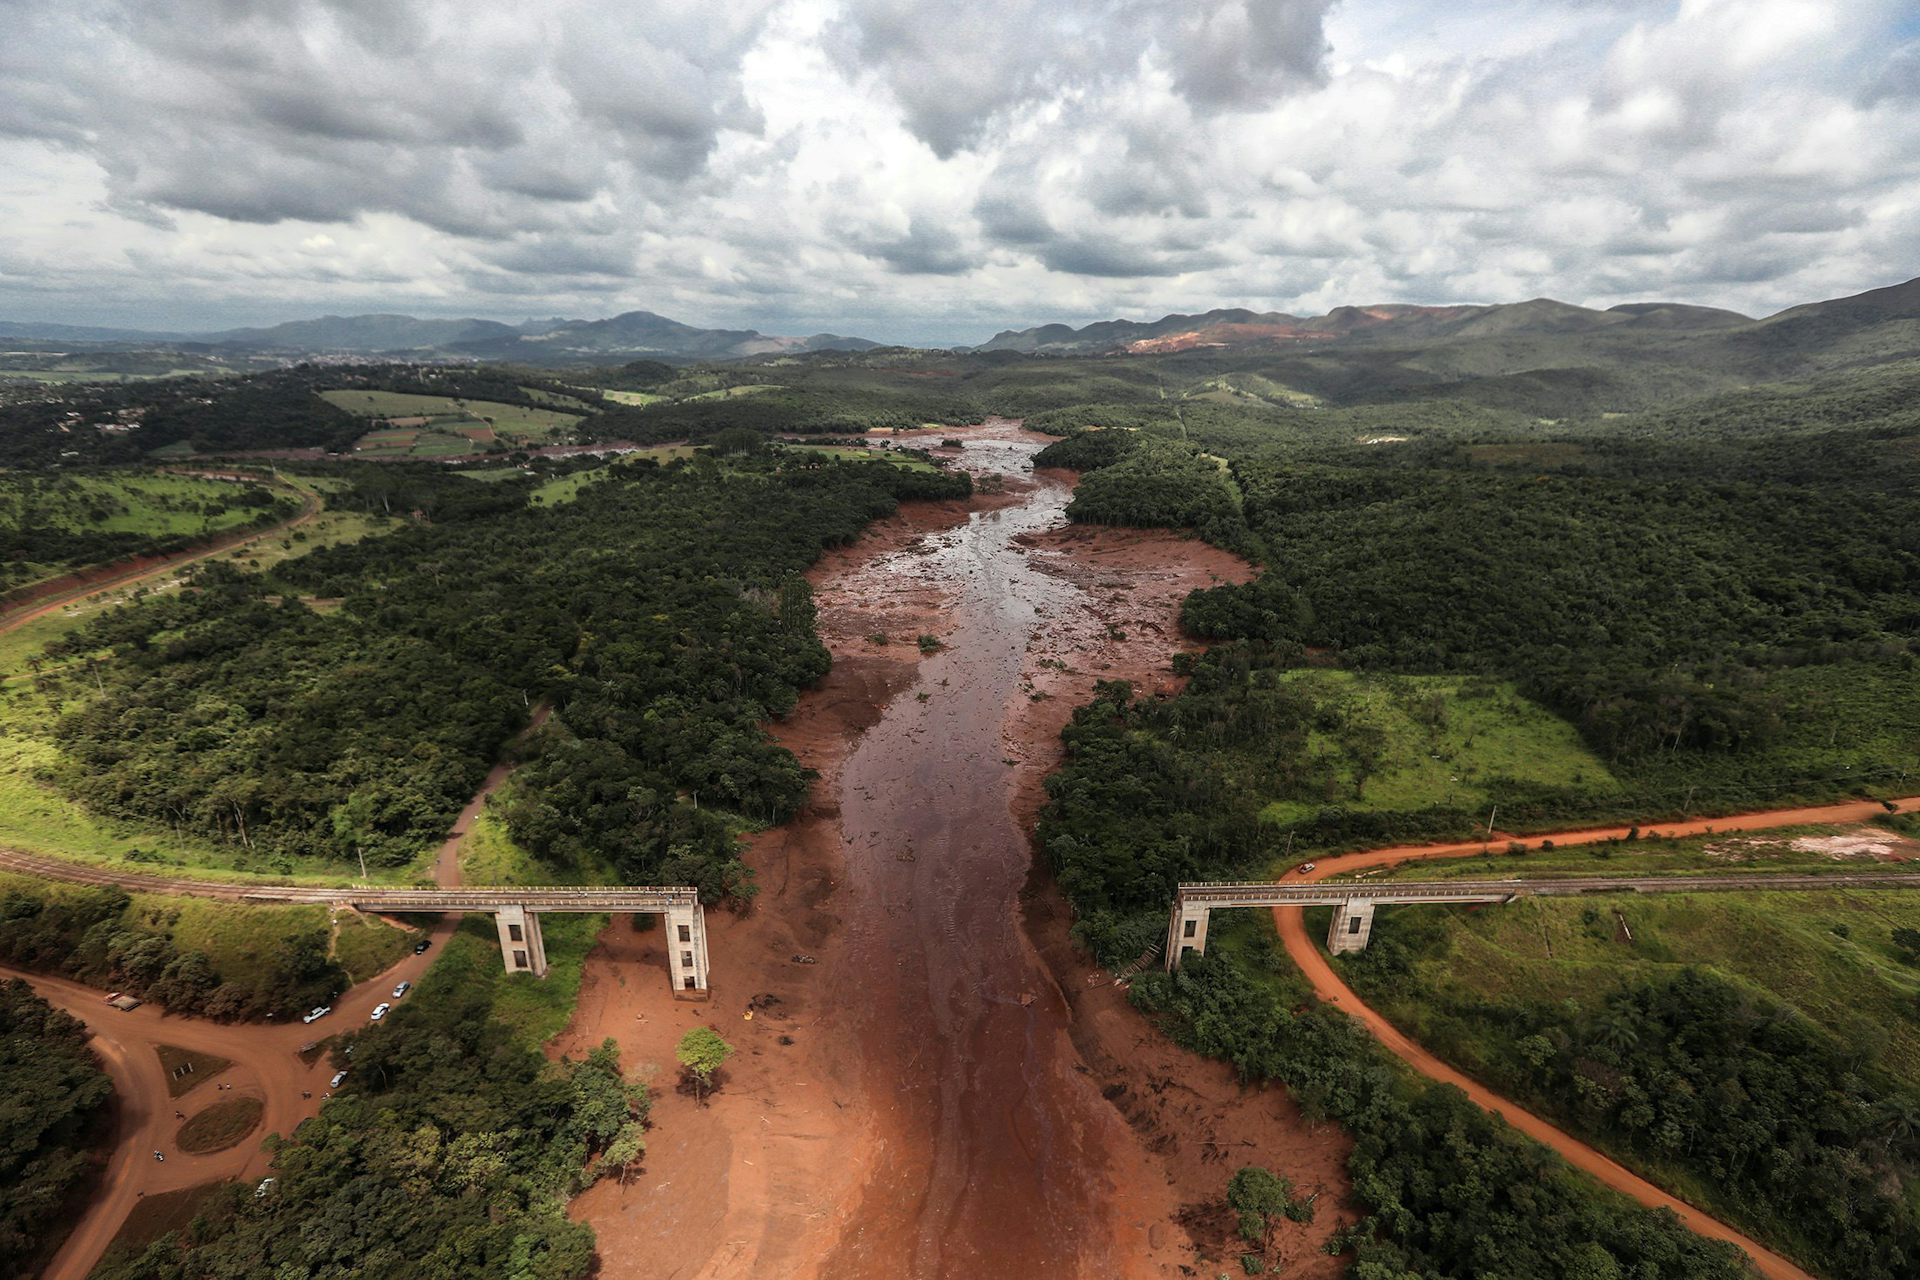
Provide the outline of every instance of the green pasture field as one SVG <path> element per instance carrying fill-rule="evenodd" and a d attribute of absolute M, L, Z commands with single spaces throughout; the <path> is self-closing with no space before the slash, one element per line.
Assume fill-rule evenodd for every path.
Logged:
<path fill-rule="evenodd" d="M 358 879 L 357 867 L 256 858 L 246 848 L 180 837 L 166 827 L 124 821 L 92 812 L 40 776 L 61 766 L 61 753 L 51 738 L 52 727 L 71 699 L 81 694 L 84 674 L 70 671 L 56 678 L 57 687 L 41 691 L 36 680 L 10 681 L 0 699 L 0 845 L 111 870 L 213 879 L 258 875 L 289 882 L 339 885 Z"/>
<path fill-rule="evenodd" d="M 1509 683 L 1468 677 L 1380 675 L 1339 670 L 1302 668 L 1281 674 L 1280 681 L 1310 694 L 1333 729 L 1316 726 L 1309 736 L 1309 751 L 1331 763 L 1343 787 L 1342 806 L 1359 811 L 1409 811 L 1444 806 L 1472 809 L 1487 804 L 1490 786 L 1502 779 L 1581 788 L 1602 796 L 1620 789 L 1608 768 L 1582 743 L 1574 727 L 1519 695 Z M 1312 816 L 1318 804 L 1291 800 L 1271 803 L 1260 814 L 1265 822 L 1284 823 Z M 1342 739 L 1362 730 L 1376 743 L 1377 766 L 1361 781 L 1355 752 Z"/>
<path fill-rule="evenodd" d="M 575 869 L 571 874 L 542 863 L 514 841 L 501 814 L 501 806 L 510 801 L 514 784 L 511 780 L 498 790 L 474 821 L 460 849 L 461 876 L 465 884 L 487 886 L 522 885 L 550 885 L 560 883 L 605 884 L 618 883 L 618 876 L 610 866 Z"/>
<path fill-rule="evenodd" d="M 532 490 L 528 501 L 533 505 L 558 505 L 575 500 L 582 488 L 610 477 L 616 468 L 639 459 L 651 459 L 660 463 L 694 457 L 697 448 L 689 445 L 660 445 L 626 454 L 608 465 L 569 473 L 546 480 Z"/>
<path fill-rule="evenodd" d="M 1905 960 L 1890 938 L 1895 928 L 1920 928 L 1920 892 L 1888 890 L 1736 894 L 1584 895 L 1577 899 L 1524 898 L 1508 905 L 1479 908 L 1411 907 L 1381 909 L 1374 928 L 1375 947 L 1386 941 L 1410 954 L 1409 971 L 1391 984 L 1362 983 L 1363 994 L 1417 1038 L 1471 1071 L 1510 1050 L 1506 1037 L 1489 1022 L 1452 1012 L 1504 1000 L 1599 1007 L 1616 988 L 1660 978 L 1688 967 L 1702 967 L 1789 1005 L 1863 1051 L 1908 1085 L 1920 1085 L 1920 967 Z"/>
<path fill-rule="evenodd" d="M 365 981 L 402 960 L 411 952 L 412 945 L 422 936 L 419 931 L 396 928 L 379 918 L 354 912 L 342 912 L 334 916 L 332 954 L 355 983 Z"/>
<path fill-rule="evenodd" d="M 264 967 L 292 941 L 305 938 L 325 947 L 329 928 L 327 907 L 316 904 L 272 904 L 242 903 L 179 895 L 132 893 L 127 919 L 150 926 L 170 936 L 179 949 L 204 952 L 224 977 L 245 985 L 248 976 Z M 50 881 L 14 872 L 0 872 L 0 895 L 16 889 L 37 896 L 58 898 L 95 891 L 92 886 Z M 399 931 L 390 930 L 397 938 L 407 936 Z"/>
<path fill-rule="evenodd" d="M 464 426 L 491 426 L 500 436 L 528 440 L 544 438 L 578 423 L 582 414 L 490 401 L 394 392 L 353 389 L 324 391 L 319 394 L 331 404 L 357 416 L 380 419 L 419 417 L 428 419 L 429 429 L 454 430 Z"/>
<path fill-rule="evenodd" d="M 671 399 L 666 395 L 648 392 L 621 390 L 602 390 L 598 393 L 609 401 L 619 404 L 633 406 L 642 406 Z"/>
<path fill-rule="evenodd" d="M 792 451 L 811 453 L 844 460 L 886 462 L 906 469 L 931 472 L 939 469 L 917 458 L 905 456 L 883 449 L 866 449 L 855 446 L 834 446 L 786 443 L 784 447 Z"/>
<path fill-rule="evenodd" d="M 27 524 L 77 531 L 142 534 L 160 537 L 213 533 L 251 520 L 263 508 L 228 506 L 246 486 L 229 481 L 156 473 L 44 477 L 14 473 L 0 476 L 0 528 L 19 528 Z"/>
<path fill-rule="evenodd" d="M 750 384 L 718 388 L 689 395 L 682 398 L 688 401 L 699 401 L 738 398 L 770 391 L 785 389 L 779 384 Z"/>
<path fill-rule="evenodd" d="M 30 660 L 50 644 L 106 609 L 130 603 L 149 594 L 179 589 L 182 576 L 191 570 L 191 565 L 177 573 L 131 586 L 112 588 L 86 597 L 0 635 L 0 682 L 17 683 L 28 676 Z M 312 520 L 293 530 L 220 553 L 217 559 L 235 567 L 270 573 L 276 566 L 316 549 L 349 543 L 392 530 L 401 523 L 397 519 L 351 511 L 324 510 Z M 301 482 L 327 492 L 345 486 L 338 480 L 305 480 Z"/>
<path fill-rule="evenodd" d="M 570 412 L 589 413 L 596 411 L 599 407 L 584 400 L 534 387 L 520 386 L 520 391 L 539 405 Z"/>

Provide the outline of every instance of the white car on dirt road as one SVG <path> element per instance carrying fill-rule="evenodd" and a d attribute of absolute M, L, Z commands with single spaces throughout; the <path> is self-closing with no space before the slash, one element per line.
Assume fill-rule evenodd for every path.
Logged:
<path fill-rule="evenodd" d="M 370 1015 L 370 1021 L 377 1022 L 383 1019 L 391 1008 L 390 1004 L 386 1002 L 382 1002 L 373 1009 Z"/>
<path fill-rule="evenodd" d="M 316 1007 L 302 1018 L 303 1023 L 310 1024 L 332 1012 L 331 1006 Z"/>

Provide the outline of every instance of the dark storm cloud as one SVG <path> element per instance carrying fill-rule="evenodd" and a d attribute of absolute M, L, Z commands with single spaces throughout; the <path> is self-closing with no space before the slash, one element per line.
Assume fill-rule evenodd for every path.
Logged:
<path fill-rule="evenodd" d="M 1109 278 L 1170 277 L 1222 265 L 1219 255 L 1202 252 L 1164 252 L 1112 236 L 1085 235 L 1063 238 L 1040 249 L 1038 257 L 1051 270 L 1078 275 Z"/>
<path fill-rule="evenodd" d="M 683 181 L 701 171 L 722 130 L 758 127 L 741 93 L 739 63 L 771 1 L 735 3 L 719 18 L 688 0 L 629 9 L 565 0 L 527 10 L 425 0 L 392 3 L 90 0 L 69 7 L 46 0 L 11 0 L 0 64 L 0 132 L 59 140 L 91 152 L 109 178 L 109 199 L 251 222 L 344 220 L 370 212 L 394 212 L 453 234 L 504 234 L 557 216 L 539 205 L 586 199 L 618 174 L 653 185 Z M 563 164 L 531 165 L 515 152 L 567 157 Z"/>
<path fill-rule="evenodd" d="M 1181 96 L 1201 111 L 1257 109 L 1324 78 L 1324 20 L 1333 0 L 1081 0 L 976 0 L 971 4 L 931 7 L 917 0 L 846 0 L 843 19 L 831 33 L 830 48 L 849 71 L 874 75 L 897 100 L 912 131 L 943 158 L 978 143 L 992 124 L 1034 101 L 1050 100 L 1065 91 L 1131 79 L 1147 63 L 1163 69 Z"/>
<path fill-rule="evenodd" d="M 884 262 L 891 270 L 904 274 L 954 275 L 970 270 L 977 262 L 977 255 L 968 249 L 954 231 L 917 218 L 912 220 L 905 235 L 893 237 L 854 236 L 852 246 L 868 257 Z"/>

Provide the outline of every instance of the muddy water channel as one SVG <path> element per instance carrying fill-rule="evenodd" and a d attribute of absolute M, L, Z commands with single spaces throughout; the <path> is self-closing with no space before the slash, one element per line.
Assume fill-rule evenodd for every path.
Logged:
<path fill-rule="evenodd" d="M 842 1000 L 863 1049 L 869 1096 L 888 1101 L 879 1122 L 885 1143 L 827 1275 L 955 1276 L 1105 1273 L 1107 1254 L 1120 1245 L 1109 1207 L 1111 1154 L 1127 1141 L 1125 1126 L 1075 1065 L 1063 1001 L 1020 928 L 1019 897 L 1030 870 L 1029 843 L 1009 810 L 1017 746 L 1007 738 L 1009 713 L 1028 698 L 1022 672 L 1046 619 L 1095 613 L 1081 586 L 1040 568 L 1023 539 L 1062 524 L 1070 491 L 1063 478 L 1026 475 L 1040 440 L 1018 436 L 969 440 L 964 463 L 978 475 L 1000 475 L 1026 491 L 1015 504 L 973 513 L 965 524 L 865 563 L 833 589 L 854 599 L 936 591 L 944 604 L 939 651 L 920 664 L 916 681 L 891 701 L 847 758 L 840 781 L 846 893 Z"/>

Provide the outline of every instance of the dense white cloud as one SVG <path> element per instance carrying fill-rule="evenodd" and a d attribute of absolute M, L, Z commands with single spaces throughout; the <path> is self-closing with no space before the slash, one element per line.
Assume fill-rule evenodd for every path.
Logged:
<path fill-rule="evenodd" d="M 0 0 L 0 316 L 206 326 L 357 307 L 512 316 L 649 308 L 699 322 L 959 341 L 1004 324 L 1235 304 L 1307 312 L 1344 302 L 1493 300 L 1547 294 L 1598 304 L 1663 295 L 1759 312 L 1920 272 L 1920 32 L 1902 0 L 1555 0 L 1440 7 L 1414 0 L 978 0 L 964 7 L 900 0 L 552 0 L 536 5 L 460 0 Z"/>

